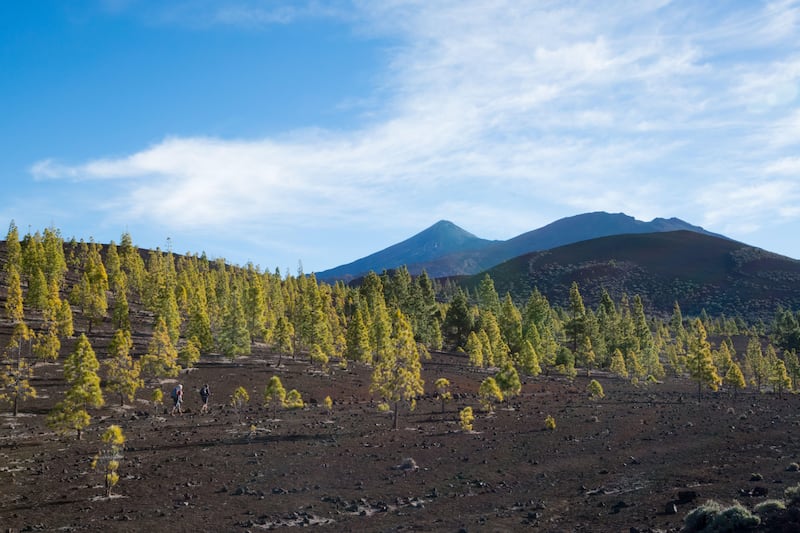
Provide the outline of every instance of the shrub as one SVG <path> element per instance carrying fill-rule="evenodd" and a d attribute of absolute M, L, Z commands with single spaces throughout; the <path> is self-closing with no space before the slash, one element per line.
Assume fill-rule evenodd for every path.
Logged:
<path fill-rule="evenodd" d="M 754 512 L 761 516 L 768 516 L 773 515 L 779 512 L 786 510 L 786 506 L 784 502 L 780 500 L 770 499 L 759 503 L 754 507 Z"/>
<path fill-rule="evenodd" d="M 304 403 L 301 394 L 295 389 L 291 389 L 286 395 L 285 404 L 287 408 L 292 409 L 296 409 L 304 407 Z"/>
<path fill-rule="evenodd" d="M 390 405 L 386 402 L 380 402 L 377 407 L 378 411 L 382 413 L 386 413 L 390 411 Z"/>
<path fill-rule="evenodd" d="M 323 402 L 324 406 L 329 412 L 332 411 L 333 402 L 330 396 L 326 396 Z"/>
<path fill-rule="evenodd" d="M 460 410 L 460 424 L 461 428 L 465 431 L 473 431 L 473 426 L 474 416 L 472 407 L 468 406 Z"/>
<path fill-rule="evenodd" d="M 544 425 L 545 423 L 545 428 L 549 430 L 555 430 L 556 426 L 556 422 L 554 418 L 550 415 L 549 415 L 545 418 Z"/>
<path fill-rule="evenodd" d="M 587 386 L 587 391 L 591 399 L 601 399 L 605 397 L 604 391 L 602 386 L 596 379 L 592 379 Z"/>
<path fill-rule="evenodd" d="M 800 503 L 800 484 L 790 487 L 786 488 L 784 493 L 787 500 L 788 500 L 787 504 L 794 505 Z"/>
<path fill-rule="evenodd" d="M 761 520 L 740 504 L 736 503 L 730 507 L 724 508 L 717 501 L 709 500 L 704 504 L 692 510 L 685 518 L 683 532 L 688 533 L 731 533 L 754 528 L 760 524 Z"/>

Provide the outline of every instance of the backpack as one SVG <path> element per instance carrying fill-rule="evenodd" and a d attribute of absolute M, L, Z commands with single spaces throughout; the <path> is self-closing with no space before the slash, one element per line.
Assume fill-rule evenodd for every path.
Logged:
<path fill-rule="evenodd" d="M 178 388 L 176 387 L 172 390 L 171 395 L 171 397 L 173 400 L 177 400 L 178 396 Z"/>

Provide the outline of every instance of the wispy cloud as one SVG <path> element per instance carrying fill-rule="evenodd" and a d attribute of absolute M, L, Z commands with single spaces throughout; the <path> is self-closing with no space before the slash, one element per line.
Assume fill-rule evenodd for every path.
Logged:
<path fill-rule="evenodd" d="M 366 40 L 374 36 L 391 39 L 394 46 L 370 101 L 375 105 L 369 125 L 345 131 L 298 130 L 280 138 L 246 140 L 171 138 L 123 158 L 101 158 L 73 166 L 46 159 L 33 165 L 32 173 L 41 179 L 126 179 L 126 194 L 107 203 L 117 217 L 149 217 L 176 228 L 201 228 L 229 224 L 232 230 L 256 216 L 264 224 L 290 219 L 331 225 L 392 220 L 418 227 L 420 220 L 456 216 L 461 210 L 480 215 L 483 235 L 531 230 L 535 209 L 623 210 L 643 216 L 678 215 L 722 228 L 744 220 L 740 226 L 759 227 L 776 209 L 785 217 L 797 217 L 798 187 L 788 179 L 741 185 L 759 176 L 730 177 L 731 169 L 758 168 L 777 175 L 798 166 L 785 150 L 800 142 L 800 110 L 796 110 L 800 61 L 797 2 L 739 3 L 721 17 L 708 6 L 692 2 L 524 2 L 492 1 L 300 3 L 231 2 L 222 7 L 215 2 L 180 3 L 159 11 L 162 20 L 240 26 L 287 23 L 306 16 L 330 16 L 345 20 Z M 508 202 L 496 205 L 496 189 L 502 189 Z"/>

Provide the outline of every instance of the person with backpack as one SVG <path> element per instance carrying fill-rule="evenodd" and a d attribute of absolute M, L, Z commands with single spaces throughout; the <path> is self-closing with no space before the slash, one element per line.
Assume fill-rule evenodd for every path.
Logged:
<path fill-rule="evenodd" d="M 200 413 L 208 413 L 208 402 L 210 395 L 210 390 L 208 384 L 204 384 L 201 388 L 199 392 L 201 398 L 202 404 L 200 411 Z"/>
<path fill-rule="evenodd" d="M 173 417 L 177 409 L 179 414 L 183 414 L 182 408 L 183 394 L 183 388 L 181 384 L 178 384 L 173 390 L 171 394 L 174 404 L 171 414 Z"/>

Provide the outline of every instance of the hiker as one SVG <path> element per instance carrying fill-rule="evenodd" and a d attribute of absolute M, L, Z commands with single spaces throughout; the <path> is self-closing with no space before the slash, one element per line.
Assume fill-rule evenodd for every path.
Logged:
<path fill-rule="evenodd" d="M 199 413 L 208 413 L 208 402 L 210 395 L 210 390 L 208 384 L 204 384 L 202 388 L 201 388 L 199 392 L 202 402 L 202 406 Z"/>
<path fill-rule="evenodd" d="M 171 414 L 173 417 L 177 409 L 179 414 L 183 414 L 182 408 L 183 394 L 183 388 L 181 384 L 179 384 L 172 390 L 172 398 L 174 402 L 174 406 L 172 410 Z"/>

